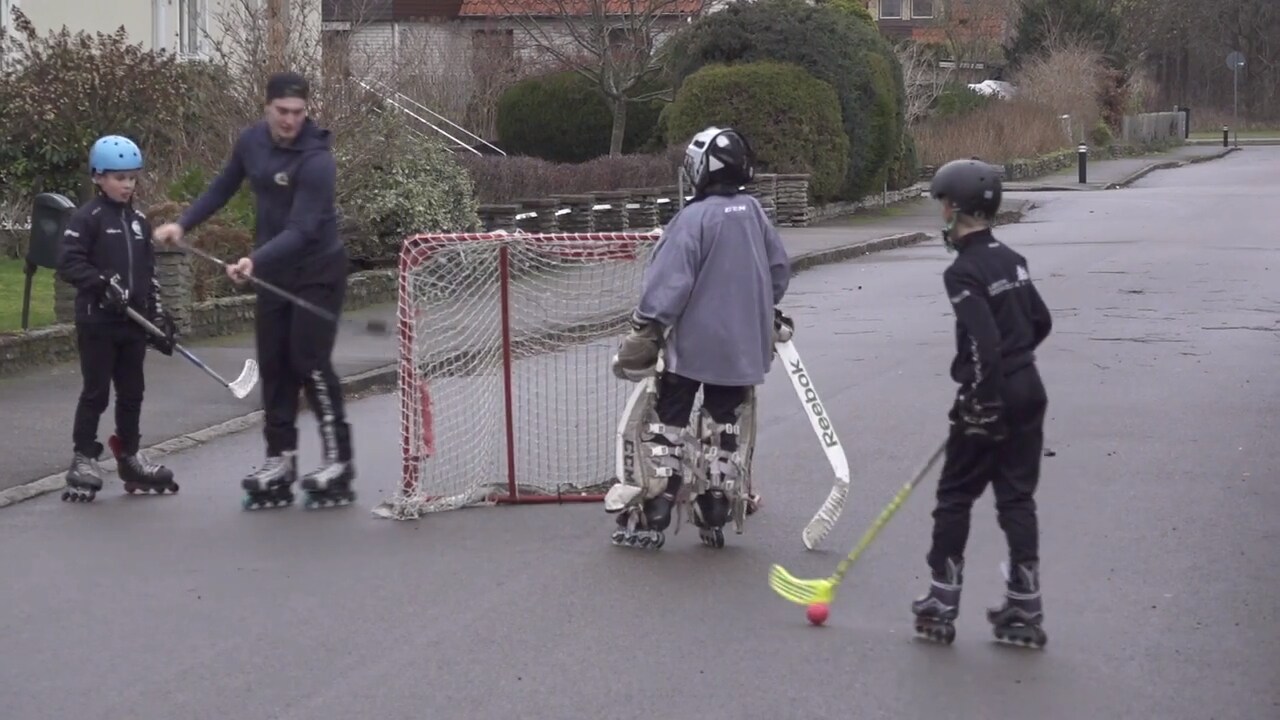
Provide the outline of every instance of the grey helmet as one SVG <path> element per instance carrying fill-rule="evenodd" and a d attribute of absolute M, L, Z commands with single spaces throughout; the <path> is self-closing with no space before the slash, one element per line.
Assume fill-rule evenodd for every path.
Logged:
<path fill-rule="evenodd" d="M 734 187 L 748 184 L 754 177 L 754 154 L 747 140 L 736 129 L 711 126 L 696 134 L 686 148 L 683 169 L 697 196 L 701 196 L 711 183 L 723 183 Z"/>
<path fill-rule="evenodd" d="M 960 213 L 976 218 L 993 221 L 1001 205 L 1002 197 L 1002 183 L 1000 169 L 974 158 L 950 161 L 937 170 L 931 182 L 930 192 L 933 199 L 949 201 Z"/>

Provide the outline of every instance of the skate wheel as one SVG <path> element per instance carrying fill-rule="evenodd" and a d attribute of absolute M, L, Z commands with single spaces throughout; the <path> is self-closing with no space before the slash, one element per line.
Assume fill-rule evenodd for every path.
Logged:
<path fill-rule="evenodd" d="M 124 485 L 124 489 L 126 493 L 130 494 L 134 494 L 138 488 L 134 484 L 130 482 L 126 482 Z"/>
<path fill-rule="evenodd" d="M 955 636 L 955 629 L 953 625 L 940 625 L 932 623 L 922 622 L 918 622 L 915 626 L 916 634 L 920 637 L 930 641 L 946 645 L 950 645 L 954 642 Z"/>

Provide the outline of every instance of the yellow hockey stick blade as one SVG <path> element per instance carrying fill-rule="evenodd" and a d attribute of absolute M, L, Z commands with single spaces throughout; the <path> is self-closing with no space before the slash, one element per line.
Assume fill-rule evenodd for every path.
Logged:
<path fill-rule="evenodd" d="M 796 578 L 780 565 L 773 564 L 770 571 L 769 580 L 771 588 L 782 597 L 794 603 L 807 606 L 815 603 L 830 604 L 835 598 L 836 584 L 829 579 L 804 579 Z"/>

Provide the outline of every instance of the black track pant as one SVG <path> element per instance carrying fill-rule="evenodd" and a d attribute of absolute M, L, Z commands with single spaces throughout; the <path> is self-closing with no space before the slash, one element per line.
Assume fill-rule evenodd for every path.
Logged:
<path fill-rule="evenodd" d="M 109 404 L 111 389 L 114 384 L 116 396 L 115 411 L 116 433 L 122 441 L 124 454 L 133 454 L 138 451 L 140 440 L 140 417 L 145 388 L 144 371 L 147 343 L 145 332 L 134 323 L 126 321 L 117 323 L 81 323 L 77 325 L 77 341 L 83 385 L 75 413 L 73 429 L 74 451 L 96 459 L 103 453 L 103 445 L 98 441 L 99 419 Z"/>
<path fill-rule="evenodd" d="M 321 437 L 326 452 L 336 452 L 338 462 L 353 459 L 349 426 L 346 421 L 343 390 L 332 363 L 332 355 L 337 333 L 335 324 L 270 292 L 258 289 L 256 301 L 256 339 L 265 418 L 264 436 L 269 457 L 297 449 L 298 440 L 296 424 L 299 407 L 299 391 L 305 391 L 309 405 L 319 421 Z M 342 310 L 346 287 L 346 253 L 342 252 L 303 268 L 302 280 L 291 283 L 287 289 L 300 297 L 336 314 Z"/>
<path fill-rule="evenodd" d="M 944 465 L 938 485 L 932 544 L 926 560 L 935 574 L 943 575 L 947 558 L 962 562 L 968 538 L 972 505 L 990 483 L 993 489 L 999 525 L 1007 537 L 1010 563 L 1038 562 L 1038 525 L 1034 495 L 1038 485 L 1043 439 L 1043 422 L 1047 405 L 1046 393 L 1036 366 L 1030 365 L 1006 377 L 1003 390 L 1008 437 L 998 445 L 987 444 L 968 438 L 954 424 L 948 440 Z"/>
<path fill-rule="evenodd" d="M 737 418 L 736 412 L 746 397 L 749 388 L 744 386 L 725 386 L 702 383 L 670 372 L 662 373 L 656 389 L 655 410 L 660 423 L 676 427 L 684 427 L 688 425 L 698 390 L 703 389 L 703 407 L 715 422 L 723 424 L 733 423 Z M 737 437 L 727 434 L 721 439 L 724 450 L 733 451 L 737 449 Z"/>

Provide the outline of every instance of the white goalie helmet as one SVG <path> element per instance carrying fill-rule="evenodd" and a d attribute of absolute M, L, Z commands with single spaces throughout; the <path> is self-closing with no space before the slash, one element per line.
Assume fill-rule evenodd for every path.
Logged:
<path fill-rule="evenodd" d="M 696 134 L 687 146 L 683 166 L 686 177 L 695 190 L 695 194 L 699 195 L 713 182 L 722 182 L 732 185 L 744 185 L 754 179 L 754 154 L 745 137 L 735 129 L 711 126 Z"/>

